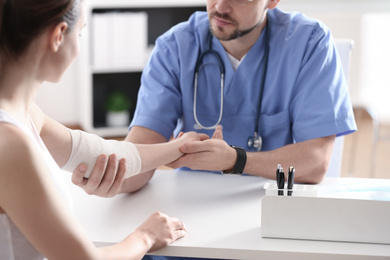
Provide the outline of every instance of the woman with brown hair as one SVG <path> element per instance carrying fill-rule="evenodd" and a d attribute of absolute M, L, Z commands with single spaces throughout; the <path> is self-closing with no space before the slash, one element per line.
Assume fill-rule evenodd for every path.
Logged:
<path fill-rule="evenodd" d="M 73 165 L 88 161 L 88 150 L 84 147 L 92 147 L 100 154 L 99 160 L 108 160 L 107 151 L 118 152 L 121 158 L 118 168 L 117 175 L 111 188 L 113 196 L 125 178 L 173 161 L 183 155 L 178 148 L 181 144 L 195 140 L 203 140 L 205 136 L 192 133 L 187 133 L 169 143 L 158 145 L 140 145 L 106 141 L 95 136 L 79 131 L 70 130 L 46 116 L 34 103 L 36 92 L 44 81 L 57 82 L 79 52 L 79 33 L 85 25 L 84 0 L 0 0 L 0 166 L 0 259 L 99 259 L 140 259 L 147 252 L 157 250 L 185 235 L 186 231 L 184 224 L 176 218 L 171 218 L 161 213 L 153 213 L 141 226 L 119 243 L 110 247 L 96 248 L 86 235 L 66 205 L 70 197 L 63 182 L 60 167 Z"/>

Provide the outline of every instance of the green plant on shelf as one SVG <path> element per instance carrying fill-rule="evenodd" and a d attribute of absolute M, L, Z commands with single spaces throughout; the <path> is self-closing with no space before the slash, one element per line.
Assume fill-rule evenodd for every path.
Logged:
<path fill-rule="evenodd" d="M 110 112 L 116 112 L 127 111 L 130 109 L 131 105 L 131 103 L 128 97 L 128 96 L 121 92 L 117 91 L 118 92 L 114 92 L 109 95 L 105 105 L 107 111 Z"/>

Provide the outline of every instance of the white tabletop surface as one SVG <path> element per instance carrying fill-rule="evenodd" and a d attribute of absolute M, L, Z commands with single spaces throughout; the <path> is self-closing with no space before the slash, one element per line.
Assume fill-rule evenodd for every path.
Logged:
<path fill-rule="evenodd" d="M 153 212 L 160 211 L 168 215 L 177 217 L 185 222 L 188 232 L 185 237 L 154 253 L 158 255 L 185 256 L 233 259 L 365 259 L 390 259 L 390 245 L 282 239 L 261 238 L 261 200 L 264 195 L 264 184 L 271 181 L 261 178 L 250 176 L 224 175 L 201 172 L 186 172 L 180 171 L 158 170 L 150 182 L 141 190 L 132 194 L 122 194 L 112 198 L 102 198 L 85 194 L 79 187 L 70 184 L 70 188 L 74 201 L 74 213 L 86 230 L 91 239 L 99 245 L 106 245 L 119 242 L 130 233 L 148 217 Z M 359 191 L 347 187 L 359 187 L 363 184 L 380 187 L 385 183 L 389 188 L 390 180 L 341 178 L 330 178 L 323 181 L 319 187 L 319 194 L 329 195 L 329 189 L 341 194 L 352 191 Z M 289 216 L 286 212 L 286 221 Z"/>

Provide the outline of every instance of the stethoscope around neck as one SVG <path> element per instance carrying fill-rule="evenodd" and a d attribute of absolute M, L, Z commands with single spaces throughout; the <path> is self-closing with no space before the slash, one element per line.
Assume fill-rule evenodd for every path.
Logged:
<path fill-rule="evenodd" d="M 194 129 L 202 129 L 211 130 L 216 128 L 220 123 L 222 119 L 223 111 L 224 92 L 225 74 L 225 68 L 222 60 L 220 55 L 216 51 L 212 49 L 212 36 L 209 32 L 208 39 L 208 49 L 201 53 L 198 58 L 195 68 L 194 85 L 194 92 L 193 113 L 195 122 Z M 205 56 L 211 54 L 217 59 L 219 67 L 221 80 L 220 83 L 221 94 L 220 107 L 220 112 L 219 117 L 215 124 L 210 126 L 205 126 L 198 121 L 197 112 L 197 99 L 198 77 L 199 70 L 203 60 Z M 270 24 L 268 15 L 267 13 L 266 35 L 264 53 L 264 61 L 265 61 L 263 69 L 259 95 L 259 100 L 257 108 L 257 112 L 255 128 L 253 136 L 249 136 L 247 141 L 247 145 L 249 149 L 253 149 L 260 151 L 262 147 L 262 138 L 259 132 L 259 120 L 262 102 L 263 93 L 268 64 L 269 48 L 270 28 Z"/>

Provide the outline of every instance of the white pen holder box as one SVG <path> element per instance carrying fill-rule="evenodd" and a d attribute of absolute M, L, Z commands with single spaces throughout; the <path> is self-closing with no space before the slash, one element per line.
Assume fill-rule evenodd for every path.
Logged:
<path fill-rule="evenodd" d="M 286 183 L 283 190 L 278 188 L 276 183 L 265 183 L 264 187 L 266 196 L 267 195 L 278 195 L 279 191 L 283 192 L 283 196 L 288 196 L 290 190 L 291 197 L 292 196 L 298 196 L 313 197 L 317 196 L 317 185 L 305 185 L 295 184 L 292 189 L 288 189 Z"/>
<path fill-rule="evenodd" d="M 267 238 L 277 238 L 300 239 L 354 242 L 371 243 L 390 244 L 390 201 L 367 200 L 361 199 L 346 199 L 321 197 L 311 196 L 315 193 L 307 192 L 308 196 L 304 196 L 304 192 L 300 193 L 294 191 L 292 196 L 277 196 L 277 192 L 267 185 L 266 194 L 262 199 L 261 220 L 261 236 Z"/>

